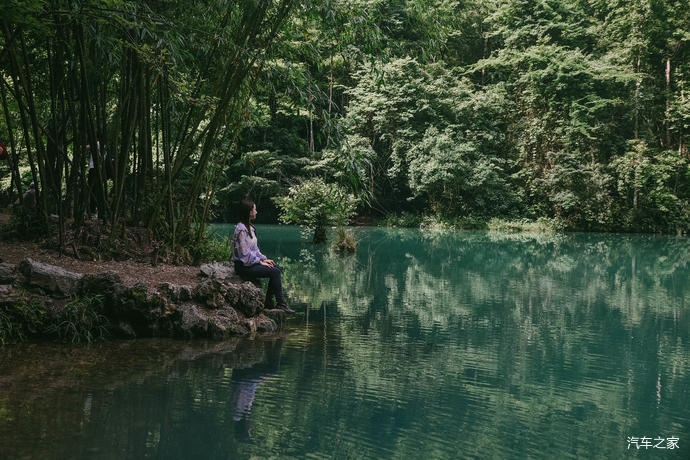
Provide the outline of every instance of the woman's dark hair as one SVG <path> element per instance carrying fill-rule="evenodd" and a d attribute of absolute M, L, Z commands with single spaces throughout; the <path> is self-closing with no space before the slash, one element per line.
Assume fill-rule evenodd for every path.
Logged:
<path fill-rule="evenodd" d="M 256 204 L 252 200 L 244 199 L 239 202 L 239 221 L 244 224 L 248 231 L 250 239 L 254 237 L 252 231 L 254 229 L 250 222 L 250 214 Z"/>

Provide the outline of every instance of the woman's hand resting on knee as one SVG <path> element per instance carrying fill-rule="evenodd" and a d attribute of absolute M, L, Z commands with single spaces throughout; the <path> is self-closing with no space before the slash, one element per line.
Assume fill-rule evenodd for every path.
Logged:
<path fill-rule="evenodd" d="M 267 258 L 260 261 L 260 264 L 269 267 L 273 267 L 275 266 L 275 262 L 272 260 Z"/>

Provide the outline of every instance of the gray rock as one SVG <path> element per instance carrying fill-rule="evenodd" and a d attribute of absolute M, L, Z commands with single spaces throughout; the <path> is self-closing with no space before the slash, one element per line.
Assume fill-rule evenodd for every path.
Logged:
<path fill-rule="evenodd" d="M 179 295 L 178 300 L 191 300 L 192 298 L 192 286 L 182 285 L 180 286 L 179 287 Z"/>
<path fill-rule="evenodd" d="M 192 292 L 193 288 L 191 286 L 183 285 L 178 285 L 171 283 L 166 282 L 158 285 L 157 288 L 163 295 L 167 296 L 170 300 L 175 301 L 186 301 L 192 299 Z"/>
<path fill-rule="evenodd" d="M 234 264 L 225 260 L 224 262 L 214 262 L 201 265 L 200 269 L 202 276 L 212 278 L 223 279 L 228 279 L 237 277 L 234 268 Z"/>
<path fill-rule="evenodd" d="M 208 330 L 208 335 L 215 340 L 223 340 L 235 335 L 247 335 L 250 331 L 242 325 L 240 318 L 236 311 L 230 307 L 218 310 L 217 310 L 209 317 Z"/>
<path fill-rule="evenodd" d="M 12 283 L 16 277 L 16 273 L 15 270 L 16 266 L 14 264 L 4 263 L 0 263 L 0 283 Z"/>
<path fill-rule="evenodd" d="M 79 281 L 83 275 L 67 271 L 60 267 L 50 265 L 36 262 L 29 258 L 25 258 L 18 266 L 19 272 L 23 274 L 29 287 L 36 287 L 57 296 L 66 297 L 75 292 Z"/>
<path fill-rule="evenodd" d="M 97 274 L 88 274 L 83 276 L 79 281 L 77 285 L 77 291 L 82 295 L 98 295 L 102 296 L 107 311 L 118 311 L 123 298 L 128 291 L 117 274 L 113 272 L 104 272 Z"/>
<path fill-rule="evenodd" d="M 238 314 L 234 309 L 227 307 L 220 309 L 209 310 L 192 303 L 186 303 L 179 306 L 178 309 L 181 313 L 181 319 L 179 325 L 180 335 L 187 337 L 209 337 L 216 340 L 223 340 L 232 336 L 247 335 L 250 331 Z"/>
<path fill-rule="evenodd" d="M 278 324 L 272 319 L 265 315 L 261 314 L 260 315 L 246 319 L 245 323 L 252 333 L 260 332 L 261 333 L 270 333 L 278 331 Z"/>
<path fill-rule="evenodd" d="M 204 310 L 197 305 L 192 303 L 186 303 L 179 306 L 178 309 L 181 313 L 181 318 L 179 326 L 182 332 L 188 337 L 196 337 L 205 336 L 208 328 L 208 316 Z"/>
<path fill-rule="evenodd" d="M 230 263 L 207 264 L 201 272 L 209 274 L 195 287 L 166 283 L 159 284 L 156 289 L 149 289 L 147 285 L 140 282 L 131 287 L 125 286 L 120 277 L 112 272 L 84 275 L 69 272 L 61 268 L 36 262 L 27 258 L 16 266 L 0 263 L 0 304 L 15 301 L 23 287 L 32 295 L 47 293 L 44 305 L 62 309 L 65 303 L 64 297 L 74 292 L 84 296 L 101 295 L 103 300 L 103 313 L 110 321 L 112 332 L 119 336 L 132 337 L 157 336 L 198 338 L 205 337 L 221 340 L 256 332 L 271 333 L 279 330 L 280 315 L 262 315 L 265 293 L 250 282 L 243 282 L 234 275 L 234 269 Z"/>
<path fill-rule="evenodd" d="M 120 334 L 126 337 L 132 338 L 136 338 L 136 333 L 130 324 L 126 322 L 122 321 L 120 321 L 117 326 L 117 329 Z"/>
<path fill-rule="evenodd" d="M 91 292 L 95 293 L 99 291 L 111 293 L 117 291 L 122 291 L 124 288 L 122 281 L 118 274 L 114 272 L 105 272 L 97 274 L 88 274 L 83 276 L 80 281 L 78 287 L 80 292 Z"/>
<path fill-rule="evenodd" d="M 138 300 L 146 301 L 150 299 L 151 295 L 149 292 L 147 284 L 141 282 L 137 282 L 129 289 L 132 296 Z"/>
<path fill-rule="evenodd" d="M 126 321 L 131 324 L 137 334 L 145 336 L 158 335 L 161 327 L 161 323 L 168 321 L 169 303 L 167 299 L 156 292 L 148 289 L 146 285 L 142 283 L 138 283 L 130 288 L 124 290 L 122 294 L 113 302 L 113 306 L 110 311 L 118 319 Z"/>
<path fill-rule="evenodd" d="M 19 292 L 11 285 L 7 284 L 2 284 L 0 287 L 0 305 L 5 304 L 10 304 L 18 300 L 19 300 L 20 296 Z"/>
<path fill-rule="evenodd" d="M 221 308 L 226 305 L 225 300 L 225 296 L 227 289 L 226 285 L 214 278 L 207 278 L 198 284 L 192 291 L 192 297 L 203 305 L 204 305 L 210 308 Z"/>
<path fill-rule="evenodd" d="M 268 333 L 273 333 L 278 331 L 279 327 L 277 322 L 271 318 L 264 314 L 260 314 L 260 315 L 254 318 L 254 320 L 256 323 L 256 327 L 259 332 Z"/>
<path fill-rule="evenodd" d="M 226 286 L 225 299 L 228 304 L 248 317 L 253 317 L 260 313 L 264 307 L 265 295 L 263 291 L 255 286 L 250 282 L 245 282 L 241 284 L 234 284 Z"/>

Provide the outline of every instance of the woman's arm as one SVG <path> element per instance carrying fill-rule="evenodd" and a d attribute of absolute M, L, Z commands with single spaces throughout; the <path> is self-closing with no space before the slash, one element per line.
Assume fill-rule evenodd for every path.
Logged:
<path fill-rule="evenodd" d="M 260 262 L 267 258 L 260 253 L 257 246 L 253 244 L 246 229 L 239 229 L 235 238 L 235 249 L 234 260 L 237 260 L 241 262 L 246 266 L 250 266 Z"/>
<path fill-rule="evenodd" d="M 257 244 L 255 248 L 255 253 L 261 263 L 262 262 L 269 259 L 266 256 L 261 253 L 258 247 L 258 237 L 256 233 L 256 230 L 254 226 L 252 226 L 252 230 L 254 235 L 257 239 Z"/>

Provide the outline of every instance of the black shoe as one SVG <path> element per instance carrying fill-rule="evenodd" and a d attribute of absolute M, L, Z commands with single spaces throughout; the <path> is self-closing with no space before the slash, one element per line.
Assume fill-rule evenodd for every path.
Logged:
<path fill-rule="evenodd" d="M 295 311 L 291 309 L 287 303 L 283 301 L 284 302 L 279 302 L 276 306 L 276 308 L 282 310 L 287 313 L 295 313 Z"/>

